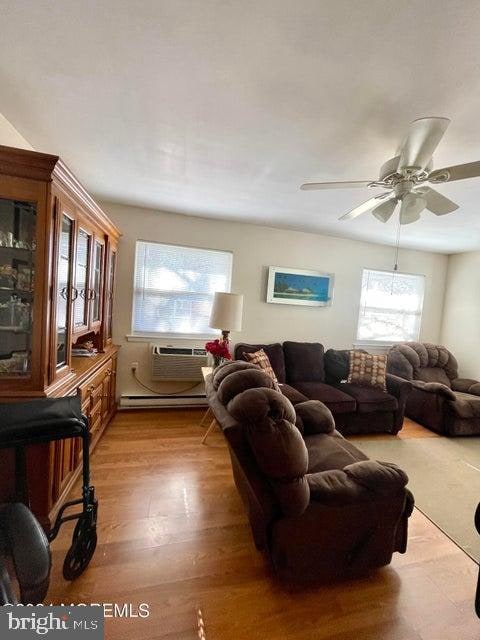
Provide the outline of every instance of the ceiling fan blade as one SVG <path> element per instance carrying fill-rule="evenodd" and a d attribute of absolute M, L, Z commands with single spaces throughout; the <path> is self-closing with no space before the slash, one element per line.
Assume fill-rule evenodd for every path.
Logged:
<path fill-rule="evenodd" d="M 429 163 L 436 148 L 444 134 L 450 122 L 449 118 L 437 117 L 419 118 L 410 124 L 409 132 L 402 148 L 398 169 L 399 173 L 409 168 L 414 168 L 418 170 L 424 170 Z"/>
<path fill-rule="evenodd" d="M 448 181 L 448 182 L 476 177 L 480 177 L 480 161 L 468 163 L 438 169 L 430 173 L 428 180 L 435 183 L 437 175 L 440 178 L 438 182 Z M 448 174 L 448 177 L 446 181 L 443 177 Z"/>
<path fill-rule="evenodd" d="M 455 203 L 437 191 L 429 187 L 423 187 L 420 192 L 426 201 L 426 208 L 437 216 L 446 215 L 456 210 L 460 207 Z"/>
<path fill-rule="evenodd" d="M 363 188 L 367 187 L 373 181 L 353 181 L 349 182 L 330 182 L 308 183 L 302 184 L 300 187 L 301 190 L 313 190 L 336 189 L 342 189 Z"/>
<path fill-rule="evenodd" d="M 413 223 L 420 219 L 420 213 L 426 208 L 426 200 L 424 196 L 418 193 L 410 192 L 405 195 L 402 199 L 400 211 L 400 224 L 404 225 Z"/>
<path fill-rule="evenodd" d="M 339 220 L 349 220 L 353 219 L 366 212 L 370 210 L 386 198 L 391 199 L 395 198 L 394 193 L 389 192 L 385 192 L 361 204 L 339 218 Z"/>
<path fill-rule="evenodd" d="M 385 223 L 390 219 L 393 214 L 398 202 L 396 198 L 392 198 L 387 200 L 380 204 L 375 207 L 372 211 L 373 216 L 383 223 Z"/>

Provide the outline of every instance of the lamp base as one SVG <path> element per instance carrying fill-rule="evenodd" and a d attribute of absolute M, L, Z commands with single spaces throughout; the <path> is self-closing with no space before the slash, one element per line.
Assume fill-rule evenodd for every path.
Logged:
<path fill-rule="evenodd" d="M 229 335 L 230 331 L 228 330 L 222 330 L 222 338 L 224 342 L 228 343 L 229 341 Z"/>

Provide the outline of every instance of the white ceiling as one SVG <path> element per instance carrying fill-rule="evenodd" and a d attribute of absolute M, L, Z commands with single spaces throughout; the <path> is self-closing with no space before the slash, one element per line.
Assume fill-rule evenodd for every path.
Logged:
<path fill-rule="evenodd" d="M 435 155 L 435 167 L 480 159 L 480 13 L 478 0 L 243 0 L 101 0 L 0 0 L 2 32 L 0 40 L 0 111 L 36 149 L 60 154 L 97 198 L 203 216 L 263 223 L 387 243 L 395 242 L 395 221 L 383 225 L 368 214 L 350 222 L 338 222 L 336 218 L 372 195 L 370 190 L 301 192 L 297 186 L 310 180 L 359 180 L 376 178 L 381 164 L 392 155 L 413 118 L 431 115 L 449 116 L 453 121 Z M 402 245 L 450 253 L 480 248 L 480 179 L 438 186 L 438 190 L 461 205 L 457 212 L 440 219 L 427 212 L 417 224 L 402 228 Z"/>

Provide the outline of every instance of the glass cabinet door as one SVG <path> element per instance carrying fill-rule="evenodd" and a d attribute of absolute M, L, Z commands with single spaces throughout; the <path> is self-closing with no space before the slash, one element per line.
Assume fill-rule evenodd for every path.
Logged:
<path fill-rule="evenodd" d="M 107 281 L 106 309 L 105 326 L 105 336 L 108 341 L 111 341 L 112 337 L 113 309 L 113 303 L 114 283 L 116 263 L 116 251 L 112 250 L 110 252 L 110 257 L 108 266 Z"/>
<path fill-rule="evenodd" d="M 36 205 L 29 202 L 0 198 L 0 377 L 26 377 L 31 375 L 32 367 L 32 325 L 34 298 L 34 270 L 36 249 L 37 215 Z"/>
<path fill-rule="evenodd" d="M 57 369 L 68 363 L 68 339 L 70 319 L 70 313 L 71 281 L 73 226 L 73 220 L 64 214 L 61 216 L 61 223 L 58 247 L 57 280 L 57 299 L 56 322 L 56 363 Z"/>
<path fill-rule="evenodd" d="M 89 269 L 91 245 L 91 235 L 82 229 L 79 229 L 77 237 L 75 263 L 75 280 L 73 290 L 73 297 L 74 301 L 73 308 L 73 330 L 77 332 L 88 328 L 88 307 L 89 285 Z"/>
<path fill-rule="evenodd" d="M 103 271 L 104 249 L 104 244 L 95 238 L 93 249 L 92 274 L 91 284 L 90 303 L 90 320 L 91 324 L 100 322 L 102 309 L 101 300 L 102 289 Z"/>

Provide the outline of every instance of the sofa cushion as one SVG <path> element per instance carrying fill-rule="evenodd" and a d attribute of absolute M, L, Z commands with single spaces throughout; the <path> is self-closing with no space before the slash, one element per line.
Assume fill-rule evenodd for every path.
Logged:
<path fill-rule="evenodd" d="M 425 367 L 418 370 L 415 379 L 428 383 L 432 382 L 436 383 L 440 383 L 448 387 L 452 386 L 451 385 L 450 381 L 444 369 L 437 367 Z"/>
<path fill-rule="evenodd" d="M 388 369 L 390 373 L 411 379 L 424 379 L 419 377 L 419 371 L 426 368 L 435 369 L 442 369 L 450 380 L 457 378 L 458 374 L 458 365 L 455 358 L 444 346 L 427 343 L 409 342 L 396 344 L 390 351 L 389 355 L 396 354 L 393 358 L 389 358 Z M 442 380 L 434 379 L 430 378 L 423 381 L 428 382 L 445 382 Z"/>
<path fill-rule="evenodd" d="M 283 343 L 287 381 L 295 386 L 295 382 L 324 382 L 325 378 L 324 361 L 324 347 L 319 343 L 295 342 L 287 341 Z"/>
<path fill-rule="evenodd" d="M 228 376 L 238 371 L 249 369 L 254 369 L 258 370 L 259 367 L 250 363 L 242 361 L 230 361 L 220 365 L 213 370 L 212 381 L 213 387 L 216 391 L 223 380 Z"/>
<path fill-rule="evenodd" d="M 383 354 L 381 355 L 374 355 L 360 351 L 350 350 L 350 361 L 349 372 L 347 382 L 361 386 L 380 389 L 386 392 L 386 374 L 387 356 Z"/>
<path fill-rule="evenodd" d="M 349 373 L 350 363 L 350 350 L 342 350 L 328 349 L 325 354 L 324 361 L 326 381 L 328 383 L 335 384 L 347 379 Z"/>
<path fill-rule="evenodd" d="M 231 399 L 248 389 L 259 388 L 264 388 L 273 389 L 274 385 L 273 380 L 257 367 L 254 368 L 236 371 L 223 379 L 219 386 L 217 391 L 218 397 L 221 403 L 226 406 Z"/>
<path fill-rule="evenodd" d="M 455 401 L 449 401 L 448 403 L 450 407 L 459 418 L 467 419 L 480 417 L 480 397 L 476 395 L 460 392 L 454 392 L 456 399 Z"/>
<path fill-rule="evenodd" d="M 352 397 L 356 400 L 357 413 L 365 413 L 390 411 L 394 411 L 398 409 L 398 403 L 395 397 L 377 388 L 369 387 L 364 387 L 348 383 L 341 383 L 335 387 Z"/>
<path fill-rule="evenodd" d="M 331 412 L 324 403 L 314 400 L 308 400 L 302 403 L 298 403 L 295 407 L 296 415 L 296 424 L 303 434 L 326 433 L 333 433 L 335 429 L 335 422 Z"/>
<path fill-rule="evenodd" d="M 253 353 L 263 349 L 269 359 L 276 376 L 279 383 L 286 383 L 285 363 L 284 354 L 282 346 L 280 343 L 265 344 L 254 344 L 238 343 L 235 347 L 234 354 L 236 359 L 241 360 L 246 360 L 245 355 L 247 353 Z"/>
<path fill-rule="evenodd" d="M 304 439 L 309 458 L 308 467 L 308 473 L 314 473 L 334 469 L 342 469 L 347 466 L 356 462 L 367 460 L 367 456 L 339 434 L 337 431 L 329 434 L 321 434 L 307 435 Z"/>
<path fill-rule="evenodd" d="M 356 408 L 356 400 L 342 391 L 330 385 L 320 382 L 299 382 L 292 385 L 300 392 L 312 400 L 318 400 L 324 403 L 334 414 L 355 412 Z"/>
<path fill-rule="evenodd" d="M 279 384 L 279 387 L 282 394 L 288 398 L 293 405 L 307 401 L 309 397 L 307 397 L 299 391 L 293 387 L 287 384 Z"/>

